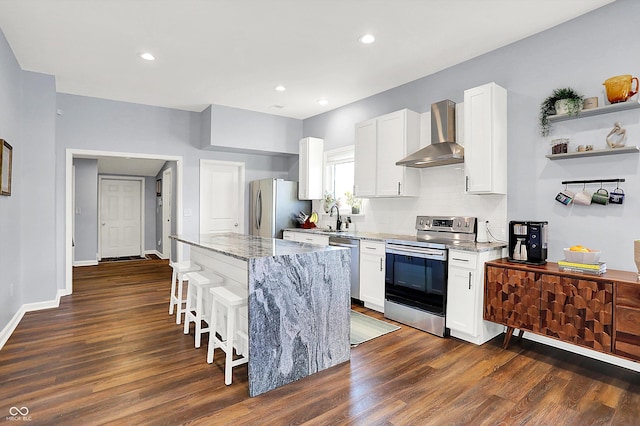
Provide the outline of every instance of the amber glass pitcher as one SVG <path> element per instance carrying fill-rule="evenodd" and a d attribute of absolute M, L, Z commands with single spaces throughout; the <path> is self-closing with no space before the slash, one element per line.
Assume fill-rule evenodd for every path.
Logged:
<path fill-rule="evenodd" d="M 614 103 L 623 102 L 627 100 L 638 92 L 638 78 L 631 75 L 619 75 L 608 79 L 602 84 L 605 86 L 607 97 L 610 103 Z M 635 79 L 635 91 L 632 90 L 632 84 Z"/>

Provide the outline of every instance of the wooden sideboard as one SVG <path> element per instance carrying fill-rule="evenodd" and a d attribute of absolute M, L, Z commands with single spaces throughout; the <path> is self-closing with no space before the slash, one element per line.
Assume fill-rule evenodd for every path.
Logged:
<path fill-rule="evenodd" d="M 539 266 L 508 262 L 506 258 L 485 263 L 485 282 L 484 319 L 507 326 L 504 346 L 506 347 L 515 329 L 535 333 L 612 355 L 640 361 L 640 286 L 636 273 L 610 270 L 601 276 L 560 271 L 557 264 L 552 262 Z"/>

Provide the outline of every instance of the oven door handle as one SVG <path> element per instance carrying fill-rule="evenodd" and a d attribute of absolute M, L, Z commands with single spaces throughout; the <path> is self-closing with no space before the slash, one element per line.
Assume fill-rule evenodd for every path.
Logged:
<path fill-rule="evenodd" d="M 437 250 L 429 249 L 414 249 L 406 247 L 402 247 L 401 249 L 392 248 L 387 245 L 386 252 L 388 254 L 404 255 L 428 259 L 447 261 L 446 251 Z"/>

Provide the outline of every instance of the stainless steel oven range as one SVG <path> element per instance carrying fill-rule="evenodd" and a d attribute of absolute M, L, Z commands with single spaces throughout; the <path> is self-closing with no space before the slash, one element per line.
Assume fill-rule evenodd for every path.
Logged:
<path fill-rule="evenodd" d="M 447 246 L 476 240 L 477 228 L 477 219 L 473 217 L 418 216 L 416 220 L 416 240 L 388 240 L 386 246 L 385 297 L 384 313 L 385 317 L 442 337 L 449 334 L 445 326 L 447 285 L 448 253 Z"/>

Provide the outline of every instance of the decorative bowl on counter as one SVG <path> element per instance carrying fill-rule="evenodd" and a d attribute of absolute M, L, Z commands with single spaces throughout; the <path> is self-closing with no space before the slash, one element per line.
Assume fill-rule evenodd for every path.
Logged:
<path fill-rule="evenodd" d="M 578 263 L 591 264 L 595 264 L 599 262 L 601 251 L 573 251 L 568 248 L 564 248 L 564 252 L 566 261 L 571 262 Z"/>

